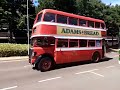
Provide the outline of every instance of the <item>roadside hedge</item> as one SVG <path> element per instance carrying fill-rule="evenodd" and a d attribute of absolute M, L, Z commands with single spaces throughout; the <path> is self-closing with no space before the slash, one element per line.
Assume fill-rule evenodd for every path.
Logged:
<path fill-rule="evenodd" d="M 0 43 L 0 57 L 4 57 L 15 56 L 26 56 L 28 54 L 27 51 L 28 50 L 27 47 L 28 47 L 27 44 L 14 44 L 4 43 Z"/>

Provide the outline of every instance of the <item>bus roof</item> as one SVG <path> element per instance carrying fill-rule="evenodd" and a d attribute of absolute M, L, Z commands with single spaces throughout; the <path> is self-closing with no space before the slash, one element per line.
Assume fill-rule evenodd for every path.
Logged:
<path fill-rule="evenodd" d="M 89 17 L 78 15 L 74 14 L 61 11 L 50 9 L 45 9 L 41 11 L 38 13 L 38 14 L 42 12 L 44 13 L 48 12 L 56 14 L 58 14 L 70 17 L 81 19 L 92 21 L 104 23 L 104 21 L 102 20 Z"/>

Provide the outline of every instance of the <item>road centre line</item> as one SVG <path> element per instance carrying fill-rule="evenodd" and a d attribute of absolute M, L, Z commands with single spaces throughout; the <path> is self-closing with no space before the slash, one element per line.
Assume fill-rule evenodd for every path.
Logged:
<path fill-rule="evenodd" d="M 93 72 L 89 72 L 99 76 L 104 77 L 103 75 Z"/>
<path fill-rule="evenodd" d="M 11 87 L 0 89 L 1 90 L 7 90 L 19 87 L 17 86 L 13 86 Z"/>
<path fill-rule="evenodd" d="M 53 80 L 58 79 L 63 77 L 54 77 L 56 78 L 51 78 L 43 80 L 38 81 L 39 83 L 42 82 Z"/>
<path fill-rule="evenodd" d="M 95 71 L 100 69 L 93 69 L 91 70 L 86 71 L 75 73 L 76 74 L 81 74 L 90 72 Z"/>
<path fill-rule="evenodd" d="M 105 68 L 111 68 L 116 66 L 109 66 Z"/>

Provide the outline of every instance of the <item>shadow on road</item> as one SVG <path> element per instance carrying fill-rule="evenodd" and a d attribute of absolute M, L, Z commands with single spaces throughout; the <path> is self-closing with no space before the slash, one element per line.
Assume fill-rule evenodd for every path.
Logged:
<path fill-rule="evenodd" d="M 65 64 L 61 64 L 57 65 L 56 66 L 54 70 L 56 69 L 60 69 L 70 67 L 79 66 L 80 65 L 93 64 L 89 59 L 88 61 L 86 61 L 74 62 Z M 114 58 L 110 58 L 106 57 L 105 59 L 101 59 L 98 63 L 105 62 L 113 59 Z"/>
<path fill-rule="evenodd" d="M 93 64 L 89 59 L 88 61 L 84 61 L 74 62 L 62 64 L 55 65 L 54 69 L 51 70 L 63 69 L 62 68 L 72 67 L 76 66 L 89 64 Z M 101 59 L 98 63 L 105 62 L 113 59 L 114 58 L 110 58 L 106 57 L 105 59 Z M 33 70 L 37 70 L 40 71 L 34 67 L 33 66 Z"/>

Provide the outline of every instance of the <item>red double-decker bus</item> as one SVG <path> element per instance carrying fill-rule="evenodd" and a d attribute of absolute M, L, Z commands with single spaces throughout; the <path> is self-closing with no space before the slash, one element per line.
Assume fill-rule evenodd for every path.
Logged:
<path fill-rule="evenodd" d="M 89 60 L 94 61 L 92 62 L 97 62 L 104 57 L 104 51 L 102 47 L 102 41 L 106 36 L 106 29 L 104 21 L 97 19 L 92 18 L 73 14 L 60 11 L 49 9 L 45 9 L 40 12 L 37 15 L 33 26 L 31 38 L 32 42 L 30 43 L 32 44 L 31 49 L 32 54 L 30 56 L 29 62 L 35 66 L 38 69 L 42 71 L 47 71 L 51 69 L 55 64 L 60 64 L 74 62 Z"/>

